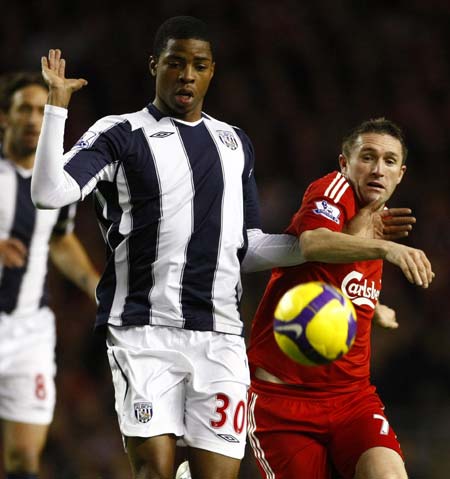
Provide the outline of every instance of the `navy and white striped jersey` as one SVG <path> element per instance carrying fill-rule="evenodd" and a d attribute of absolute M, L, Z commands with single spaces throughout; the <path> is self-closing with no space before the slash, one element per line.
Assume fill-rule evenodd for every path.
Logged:
<path fill-rule="evenodd" d="M 97 289 L 99 304 L 96 326 L 107 324 L 119 326 L 152 324 L 241 335 L 243 330 L 239 312 L 240 287 L 240 264 L 247 246 L 246 229 L 260 228 L 258 199 L 253 172 L 253 146 L 243 131 L 204 114 L 198 122 L 185 122 L 166 116 L 150 105 L 135 113 L 105 117 L 94 124 L 65 156 L 65 169 L 80 186 L 82 199 L 94 190 L 95 205 L 100 225 L 107 247 L 107 266 Z"/>
<path fill-rule="evenodd" d="M 72 205 L 58 210 L 37 210 L 31 200 L 30 186 L 32 170 L 27 170 L 20 167 L 0 156 L 0 239 L 16 238 L 23 242 L 27 248 L 28 252 L 24 266 L 19 268 L 7 268 L 0 261 L 0 312 L 16 316 L 23 316 L 32 314 L 40 308 L 48 304 L 48 298 L 46 281 L 48 260 L 49 240 L 52 234 L 62 235 L 73 231 L 73 226 L 76 206 Z"/>

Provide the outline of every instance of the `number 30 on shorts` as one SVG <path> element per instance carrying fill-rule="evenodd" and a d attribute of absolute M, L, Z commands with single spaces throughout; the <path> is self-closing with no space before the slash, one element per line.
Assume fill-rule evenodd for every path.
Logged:
<path fill-rule="evenodd" d="M 220 393 L 216 395 L 216 402 L 217 404 L 215 414 L 220 418 L 217 420 L 211 420 L 210 425 L 214 428 L 220 428 L 224 426 L 228 420 L 232 418 L 234 431 L 238 434 L 242 432 L 245 424 L 246 408 L 244 400 L 239 401 L 234 411 L 230 407 L 230 398 L 226 394 Z"/>

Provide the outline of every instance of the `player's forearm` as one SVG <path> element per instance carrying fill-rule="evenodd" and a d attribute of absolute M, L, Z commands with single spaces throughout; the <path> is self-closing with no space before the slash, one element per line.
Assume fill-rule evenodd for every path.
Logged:
<path fill-rule="evenodd" d="M 50 255 L 53 262 L 60 272 L 75 284 L 95 301 L 95 290 L 99 280 L 99 275 L 81 243 L 75 235 L 72 233 L 59 237 L 53 238 L 50 243 Z"/>
<path fill-rule="evenodd" d="M 31 193 L 32 199 L 36 207 L 43 209 L 55 209 L 72 203 L 80 199 L 80 190 L 78 184 L 64 171 L 63 152 L 63 146 L 65 122 L 67 117 L 67 110 L 46 105 L 43 123 L 38 143 L 31 185 Z"/>
<path fill-rule="evenodd" d="M 247 273 L 261 271 L 279 267 L 293 266 L 305 262 L 299 246 L 298 239 L 294 236 L 283 234 L 266 234 L 259 230 L 253 230 L 248 230 L 248 249 L 241 266 L 242 271 Z"/>
<path fill-rule="evenodd" d="M 302 233 L 299 240 L 300 248 L 306 261 L 322 262 L 327 263 L 343 263 L 368 260 L 381 259 L 385 259 L 389 242 L 384 240 L 361 238 L 343 233 L 331 231 L 325 228 L 318 229 L 306 231 Z"/>

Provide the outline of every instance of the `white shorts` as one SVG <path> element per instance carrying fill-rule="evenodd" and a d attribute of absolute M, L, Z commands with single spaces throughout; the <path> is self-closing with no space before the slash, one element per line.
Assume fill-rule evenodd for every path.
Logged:
<path fill-rule="evenodd" d="M 149 437 L 165 434 L 172 434 L 182 439 L 185 445 L 218 453 L 241 460 L 244 454 L 246 437 L 246 400 L 249 383 L 249 373 L 244 339 L 238 336 L 212 332 L 182 330 L 184 329 L 148 325 L 148 326 L 121 328 L 109 326 L 107 340 L 109 361 L 115 390 L 115 401 L 121 433 L 127 437 Z"/>
<path fill-rule="evenodd" d="M 24 317 L 12 316 L 0 313 L 0 418 L 16 422 L 47 425 L 52 421 L 55 403 L 55 385 L 54 380 L 56 372 L 55 355 L 55 344 L 56 338 L 54 314 L 47 308 L 42 308 L 32 315 Z"/>

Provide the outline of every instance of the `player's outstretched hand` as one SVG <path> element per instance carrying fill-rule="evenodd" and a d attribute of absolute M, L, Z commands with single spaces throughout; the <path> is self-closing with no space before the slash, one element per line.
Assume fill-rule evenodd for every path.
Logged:
<path fill-rule="evenodd" d="M 411 216 L 411 210 L 408 208 L 398 208 L 382 209 L 384 204 L 377 200 L 362 208 L 359 211 L 348 223 L 344 232 L 356 236 L 374 239 L 381 239 L 390 241 L 400 239 L 407 237 L 416 221 L 415 217 Z"/>
<path fill-rule="evenodd" d="M 47 57 L 43 56 L 41 59 L 42 75 L 49 88 L 49 96 L 48 103 L 52 105 L 59 106 L 67 108 L 72 94 L 88 84 L 87 80 L 80 78 L 76 79 L 72 78 L 65 78 L 65 72 L 66 64 L 65 59 L 61 57 L 61 50 L 57 49 L 50 49 Z"/>
<path fill-rule="evenodd" d="M 410 247 L 392 242 L 390 242 L 388 251 L 385 257 L 386 260 L 398 266 L 402 271 L 410 283 L 426 288 L 430 285 L 434 277 L 431 264 L 424 252 L 421 250 Z"/>
<path fill-rule="evenodd" d="M 0 240 L 0 263 L 7 267 L 12 268 L 19 268 L 25 266 L 25 260 L 27 253 L 27 249 L 25 245 L 19 240 L 15 238 L 9 238 L 4 240 Z"/>

